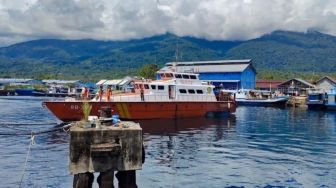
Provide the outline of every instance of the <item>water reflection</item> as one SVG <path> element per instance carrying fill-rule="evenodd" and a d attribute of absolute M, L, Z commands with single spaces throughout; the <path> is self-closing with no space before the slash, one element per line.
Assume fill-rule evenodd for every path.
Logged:
<path fill-rule="evenodd" d="M 173 135 L 177 133 L 182 133 L 186 131 L 190 133 L 196 132 L 199 130 L 203 130 L 210 127 L 214 126 L 218 128 L 218 133 L 217 137 L 221 137 L 222 133 L 220 132 L 224 129 L 230 129 L 234 128 L 236 119 L 235 115 L 231 115 L 225 118 L 208 118 L 202 117 L 194 118 L 172 119 L 164 119 L 146 120 L 138 121 L 143 129 L 143 134 L 158 135 Z"/>

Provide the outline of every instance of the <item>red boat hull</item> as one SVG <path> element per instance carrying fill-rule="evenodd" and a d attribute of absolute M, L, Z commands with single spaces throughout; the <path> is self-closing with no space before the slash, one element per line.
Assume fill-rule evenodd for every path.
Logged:
<path fill-rule="evenodd" d="M 128 120 L 155 119 L 176 118 L 203 117 L 210 113 L 215 113 L 222 112 L 231 113 L 235 112 L 236 108 L 236 103 L 232 101 L 220 102 L 89 102 L 92 107 L 90 114 L 92 116 L 99 116 L 99 109 L 105 107 L 109 107 L 113 110 L 114 114 L 118 114 L 121 119 Z M 49 101 L 42 104 L 49 109 L 57 118 L 65 122 L 72 121 L 77 121 L 83 118 L 82 106 L 83 102 L 79 101 L 75 102 L 53 101 Z"/>

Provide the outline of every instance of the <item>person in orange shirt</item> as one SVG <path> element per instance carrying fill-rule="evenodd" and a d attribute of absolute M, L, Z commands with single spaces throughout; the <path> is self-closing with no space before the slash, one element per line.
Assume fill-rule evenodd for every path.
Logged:
<path fill-rule="evenodd" d="M 106 100 L 109 101 L 110 101 L 112 95 L 112 91 L 111 86 L 108 86 L 107 90 L 106 91 Z"/>
<path fill-rule="evenodd" d="M 88 100 L 89 98 L 89 89 L 86 87 L 85 86 L 82 90 L 82 97 L 84 100 Z"/>
<path fill-rule="evenodd" d="M 99 101 L 102 101 L 103 93 L 103 85 L 100 85 L 100 87 L 98 91 L 98 97 Z"/>

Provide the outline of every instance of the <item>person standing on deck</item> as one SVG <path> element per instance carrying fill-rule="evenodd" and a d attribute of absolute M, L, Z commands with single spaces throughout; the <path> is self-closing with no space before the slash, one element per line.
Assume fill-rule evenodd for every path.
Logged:
<path fill-rule="evenodd" d="M 82 90 L 82 97 L 84 100 L 88 100 L 89 98 L 89 89 L 86 87 L 85 86 Z"/>
<path fill-rule="evenodd" d="M 98 100 L 101 101 L 102 101 L 103 93 L 103 85 L 100 85 L 100 87 L 98 91 Z"/>
<path fill-rule="evenodd" d="M 110 101 L 112 95 L 112 91 L 111 86 L 108 86 L 106 92 L 106 100 L 109 101 Z"/>
<path fill-rule="evenodd" d="M 140 89 L 140 93 L 141 101 L 145 101 L 144 96 L 144 91 L 142 86 Z"/>

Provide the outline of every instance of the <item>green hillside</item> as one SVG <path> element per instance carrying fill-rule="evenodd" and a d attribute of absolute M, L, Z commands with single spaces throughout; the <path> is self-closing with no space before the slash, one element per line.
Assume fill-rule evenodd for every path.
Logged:
<path fill-rule="evenodd" d="M 319 74 L 323 73 L 332 74 L 336 73 L 336 37 L 316 32 L 301 33 L 293 32 L 277 31 L 270 34 L 263 36 L 260 38 L 248 41 L 232 49 L 228 52 L 226 57 L 234 59 L 237 58 L 249 58 L 253 59 L 256 69 L 262 72 L 272 72 L 278 74 L 282 72 L 300 72 Z"/>
<path fill-rule="evenodd" d="M 167 62 L 177 60 L 182 61 L 215 60 L 222 59 L 253 59 L 253 63 L 259 73 L 257 78 L 283 79 L 299 75 L 303 77 L 309 77 L 325 74 L 333 76 L 336 71 L 336 37 L 316 32 L 303 33 L 283 31 L 276 31 L 259 38 L 247 41 L 211 41 L 189 37 L 179 37 L 169 34 L 136 40 L 122 41 L 71 40 L 65 40 L 47 39 L 30 41 L 0 48 L 0 77 L 19 77 L 52 78 L 98 80 L 102 78 L 111 78 L 120 77 L 126 75 L 134 75 L 141 66 L 148 63 L 157 64 L 161 66 Z"/>

